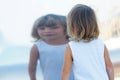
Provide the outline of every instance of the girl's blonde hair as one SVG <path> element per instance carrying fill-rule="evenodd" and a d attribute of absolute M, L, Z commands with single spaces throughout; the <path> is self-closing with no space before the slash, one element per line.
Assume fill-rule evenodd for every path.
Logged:
<path fill-rule="evenodd" d="M 91 41 L 93 39 L 98 37 L 99 35 L 99 31 L 97 22 L 95 14 L 93 9 L 88 6 L 82 4 L 78 4 L 76 5 L 75 5 L 69 13 L 67 17 L 67 30 L 68 34 L 71 38 L 73 40 L 78 41 L 82 39 L 87 42 Z"/>
<path fill-rule="evenodd" d="M 47 14 L 47 15 L 41 17 L 36 20 L 33 26 L 31 35 L 32 35 L 33 38 L 37 40 L 34 41 L 36 41 L 40 39 L 42 38 L 38 35 L 37 28 L 40 27 L 53 27 L 57 25 L 58 24 L 62 25 L 63 27 L 64 25 L 64 32 L 67 39 L 68 39 L 68 37 L 66 29 L 67 25 L 66 27 L 66 17 L 62 15 L 51 14 Z"/>

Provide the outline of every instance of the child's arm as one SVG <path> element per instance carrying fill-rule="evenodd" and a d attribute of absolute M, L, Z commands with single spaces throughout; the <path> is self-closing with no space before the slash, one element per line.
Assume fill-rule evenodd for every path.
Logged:
<path fill-rule="evenodd" d="M 112 63 L 110 59 L 108 51 L 105 45 L 104 50 L 104 55 L 106 67 L 106 70 L 108 74 L 109 80 L 114 80 L 114 71 Z"/>
<path fill-rule="evenodd" d="M 62 77 L 61 80 L 69 80 L 70 72 L 71 72 L 72 60 L 72 53 L 70 48 L 68 44 L 65 51 L 64 62 L 62 73 Z"/>
<path fill-rule="evenodd" d="M 29 63 L 29 72 L 30 80 L 36 80 L 36 71 L 37 61 L 39 56 L 37 47 L 38 46 L 34 45 L 33 46 L 31 49 Z"/>

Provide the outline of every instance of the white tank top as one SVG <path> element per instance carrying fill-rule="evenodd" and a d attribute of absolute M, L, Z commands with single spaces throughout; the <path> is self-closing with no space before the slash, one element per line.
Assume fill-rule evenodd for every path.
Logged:
<path fill-rule="evenodd" d="M 78 42 L 72 41 L 69 42 L 70 47 L 72 52 L 73 60 L 73 69 L 74 77 L 75 79 L 73 80 L 109 80 L 108 77 L 106 70 L 106 68 L 104 58 L 104 44 L 102 40 L 98 39 L 95 39 L 87 43 L 83 41 L 82 40 Z"/>

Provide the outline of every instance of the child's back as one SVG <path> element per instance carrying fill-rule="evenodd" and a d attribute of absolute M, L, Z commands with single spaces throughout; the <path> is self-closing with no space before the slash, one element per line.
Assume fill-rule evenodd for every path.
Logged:
<path fill-rule="evenodd" d="M 99 28 L 98 28 L 96 16 L 94 10 L 90 7 L 86 5 L 82 4 L 76 4 L 69 13 L 68 16 L 67 20 L 68 26 L 67 28 L 68 34 L 70 37 L 72 41 L 70 41 L 65 51 L 65 58 L 64 65 L 62 73 L 62 80 L 69 80 L 69 76 L 72 64 L 73 66 L 73 71 L 75 80 L 114 80 L 114 73 L 111 60 L 110 59 L 108 51 L 103 41 L 98 38 L 99 36 Z"/>
<path fill-rule="evenodd" d="M 104 42 L 103 44 L 102 40 L 98 39 L 95 39 L 90 42 L 85 42 L 81 40 L 80 42 L 71 41 L 69 44 L 72 52 L 73 58 L 73 65 L 75 80 L 108 80 L 108 76 L 106 71 L 106 67 L 104 61 Z M 77 76 L 78 75 L 80 76 Z"/>

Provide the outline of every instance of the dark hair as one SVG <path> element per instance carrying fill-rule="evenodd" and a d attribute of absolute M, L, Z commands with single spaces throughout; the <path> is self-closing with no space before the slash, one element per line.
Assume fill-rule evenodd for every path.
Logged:
<path fill-rule="evenodd" d="M 32 34 L 31 34 L 33 38 L 35 38 L 37 40 L 41 39 L 40 38 L 40 37 L 37 32 L 37 28 L 40 27 L 46 26 L 49 27 L 53 27 L 57 25 L 58 24 L 60 24 L 64 26 L 64 30 L 67 40 L 68 38 L 68 37 L 66 29 L 66 17 L 62 15 L 50 14 L 43 16 L 37 19 L 34 24 L 32 30 Z"/>
<path fill-rule="evenodd" d="M 97 22 L 95 14 L 93 9 L 86 5 L 80 4 L 76 4 L 78 5 L 75 5 L 69 13 L 67 19 L 67 24 L 68 28 L 67 26 L 68 35 L 74 40 L 78 41 L 82 39 L 87 42 L 91 41 L 93 39 L 98 37 L 99 35 L 99 31 Z"/>

